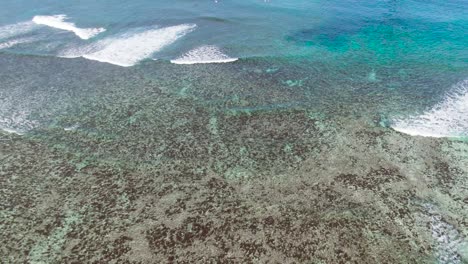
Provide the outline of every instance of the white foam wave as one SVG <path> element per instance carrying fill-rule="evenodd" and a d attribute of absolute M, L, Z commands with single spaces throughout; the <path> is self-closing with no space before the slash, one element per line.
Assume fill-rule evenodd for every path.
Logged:
<path fill-rule="evenodd" d="M 452 92 L 446 96 L 443 102 L 438 104 L 428 111 L 421 115 L 404 119 L 397 119 L 393 121 L 392 128 L 400 132 L 415 136 L 436 137 L 459 137 L 468 136 L 468 79 L 455 85 Z"/>
<path fill-rule="evenodd" d="M 443 217 L 437 211 L 434 205 L 430 204 L 423 204 L 424 208 L 429 218 L 429 225 L 431 229 L 431 234 L 434 240 L 435 244 L 435 254 L 437 258 L 437 263 L 442 264 L 461 264 L 462 260 L 458 252 L 464 245 L 464 239 L 462 234 L 452 225 L 444 221 Z"/>
<path fill-rule="evenodd" d="M 13 113 L 2 113 L 0 110 L 0 130 L 8 133 L 12 133 L 20 135 L 24 134 L 28 131 L 38 126 L 39 124 L 38 122 L 29 118 L 30 112 L 23 110 Z"/>
<path fill-rule="evenodd" d="M 192 50 L 180 57 L 174 60 L 171 60 L 172 63 L 179 64 L 192 64 L 213 63 L 223 63 L 232 62 L 238 60 L 237 58 L 232 58 L 223 53 L 219 48 L 215 46 L 207 45 L 208 46 L 203 46 L 196 48 Z"/>
<path fill-rule="evenodd" d="M 7 128 L 0 128 L 1 131 L 2 129 L 2 131 L 10 134 L 23 135 L 24 135 L 25 132 L 21 132 L 23 131 Z"/>
<path fill-rule="evenodd" d="M 0 39 L 7 39 L 16 36 L 20 35 L 25 34 L 33 30 L 37 25 L 31 22 L 21 22 L 15 24 L 7 25 L 0 27 Z"/>
<path fill-rule="evenodd" d="M 78 49 L 78 53 L 66 52 L 64 56 L 67 57 L 74 57 L 81 56 L 88 59 L 104 62 L 126 67 L 132 66 L 140 61 L 149 57 L 156 52 L 169 45 L 193 30 L 197 26 L 193 24 L 184 24 L 180 25 L 162 28 L 150 29 L 142 32 L 125 34 L 118 37 L 112 37 L 105 39 L 90 47 Z M 82 54 L 79 54 L 86 50 L 92 50 L 94 51 Z"/>
<path fill-rule="evenodd" d="M 91 54 L 100 50 L 104 48 L 103 46 L 98 43 L 102 43 L 103 41 L 89 45 L 79 46 L 72 47 L 61 51 L 57 54 L 58 57 L 67 58 L 77 58 L 82 57 L 88 54 Z"/>
<path fill-rule="evenodd" d="M 25 43 L 29 43 L 35 40 L 32 38 L 21 38 L 19 39 L 15 39 L 8 41 L 0 43 L 0 50 L 12 47 L 19 44 Z"/>
<path fill-rule="evenodd" d="M 74 33 L 82 39 L 89 39 L 95 36 L 100 33 L 104 32 L 107 29 L 101 28 L 78 28 L 74 23 L 70 22 L 66 22 L 67 16 L 65 15 L 55 15 L 51 16 L 36 16 L 31 20 L 35 23 L 39 25 L 43 25 L 63 30 L 70 31 Z"/>
<path fill-rule="evenodd" d="M 74 125 L 66 127 L 64 127 L 64 130 L 67 131 L 74 131 L 79 128 L 79 124 L 74 124 Z"/>

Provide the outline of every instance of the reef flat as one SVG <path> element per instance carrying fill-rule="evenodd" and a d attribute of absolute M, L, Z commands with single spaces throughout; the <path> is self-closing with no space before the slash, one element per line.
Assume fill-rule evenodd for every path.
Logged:
<path fill-rule="evenodd" d="M 367 104 L 368 112 L 353 111 L 354 103 L 328 107 L 326 94 L 320 104 L 308 103 L 292 106 L 285 100 L 300 92 L 300 82 L 285 82 L 265 78 L 255 87 L 268 87 L 268 92 L 253 89 L 251 95 L 255 100 L 226 95 L 235 90 L 221 70 L 208 82 L 219 89 L 217 94 L 204 90 L 194 90 L 168 81 L 171 70 L 160 69 L 157 79 L 147 70 L 158 65 L 138 69 L 123 69 L 116 67 L 99 67 L 99 79 L 83 78 L 80 85 L 73 79 L 87 74 L 66 69 L 94 72 L 95 63 L 76 60 L 77 68 L 69 65 L 49 81 L 49 87 L 77 86 L 65 97 L 59 88 L 55 94 L 63 101 L 73 101 L 74 105 L 61 108 L 59 103 L 42 115 L 29 115 L 42 123 L 23 135 L 0 132 L 0 254 L 2 263 L 357 263 L 467 263 L 468 209 L 468 141 L 461 139 L 415 137 L 393 131 L 371 103 Z M 59 68 L 62 60 L 47 58 L 22 58 L 11 68 L 26 67 L 39 73 L 45 70 L 36 61 Z M 9 79 L 19 90 L 34 87 L 27 79 Z M 255 73 L 259 63 L 252 67 L 247 62 L 245 74 L 271 74 L 266 70 Z M 211 73 L 212 66 L 203 66 L 187 77 Z M 31 112 L 44 111 L 45 106 L 35 109 Z"/>

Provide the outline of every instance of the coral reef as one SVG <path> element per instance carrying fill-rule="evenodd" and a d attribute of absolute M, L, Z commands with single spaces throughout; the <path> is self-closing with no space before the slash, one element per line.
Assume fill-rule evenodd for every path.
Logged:
<path fill-rule="evenodd" d="M 349 109 L 356 105 L 329 108 L 325 105 L 270 108 L 255 107 L 245 98 L 214 100 L 202 94 L 208 90 L 191 93 L 168 88 L 164 77 L 158 81 L 134 70 L 103 67 L 99 70 L 109 82 L 84 79 L 86 95 L 74 97 L 74 104 L 53 112 L 55 118 L 23 135 L 0 132 L 0 256 L 3 263 L 346 263 L 466 263 L 466 238 L 468 234 L 467 209 L 468 141 L 412 137 L 383 126 L 379 114 L 357 114 Z M 263 102 L 296 92 L 275 87 Z M 40 116 L 36 120 L 47 120 Z"/>

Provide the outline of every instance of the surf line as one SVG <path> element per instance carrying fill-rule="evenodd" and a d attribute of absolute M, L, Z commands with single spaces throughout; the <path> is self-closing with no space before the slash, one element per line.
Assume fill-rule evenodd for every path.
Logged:
<path fill-rule="evenodd" d="M 467 79 L 456 84 L 449 93 L 445 96 L 444 100 L 430 109 L 420 115 L 410 117 L 403 119 L 394 119 L 391 126 L 394 130 L 414 136 L 435 137 L 450 137 L 455 138 L 468 136 L 468 79 Z"/>
<path fill-rule="evenodd" d="M 133 66 L 142 60 L 149 58 L 153 54 L 172 44 L 180 38 L 191 32 L 196 28 L 196 24 L 183 24 L 179 25 L 160 28 L 154 28 L 134 33 L 130 33 L 119 36 L 106 38 L 98 42 L 94 48 L 91 48 L 92 52 L 88 52 L 80 55 L 86 59 L 109 63 L 125 67 Z"/>
<path fill-rule="evenodd" d="M 65 15 L 61 14 L 62 15 L 44 16 L 34 16 L 32 20 L 35 23 L 39 25 L 43 25 L 58 29 L 72 32 L 76 35 L 82 39 L 86 40 L 91 38 L 107 30 L 104 28 L 82 28 L 76 27 L 75 23 L 69 22 L 65 22 L 69 18 Z"/>
<path fill-rule="evenodd" d="M 194 64 L 215 63 L 224 63 L 233 62 L 238 60 L 238 58 L 232 58 L 223 53 L 217 46 L 208 45 L 202 46 L 191 50 L 182 56 L 178 58 L 170 61 L 171 63 L 178 64 Z"/>

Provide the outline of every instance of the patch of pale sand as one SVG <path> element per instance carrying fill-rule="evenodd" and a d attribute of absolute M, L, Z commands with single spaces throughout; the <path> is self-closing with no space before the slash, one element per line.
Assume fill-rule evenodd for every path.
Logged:
<path fill-rule="evenodd" d="M 129 243 L 131 250 L 126 255 L 127 260 L 131 262 L 140 263 L 154 263 L 156 257 L 153 255 L 145 235 L 145 233 L 148 229 L 148 226 L 153 226 L 155 222 L 149 220 L 139 224 L 135 225 L 130 228 L 126 231 L 126 235 L 133 239 Z"/>

